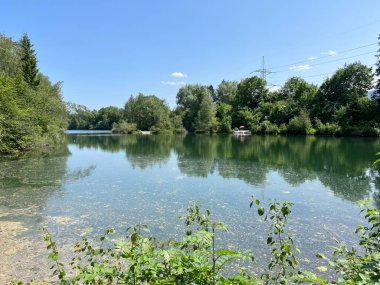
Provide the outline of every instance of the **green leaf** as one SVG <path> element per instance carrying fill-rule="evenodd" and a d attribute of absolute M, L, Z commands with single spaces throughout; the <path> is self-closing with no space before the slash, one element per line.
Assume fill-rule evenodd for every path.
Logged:
<path fill-rule="evenodd" d="M 317 258 L 326 259 L 325 255 L 322 253 L 317 253 L 316 256 Z"/>
<path fill-rule="evenodd" d="M 58 254 L 54 253 L 56 252 L 51 252 L 53 253 L 50 253 L 48 257 L 53 261 L 59 260 L 58 259 Z"/>
<path fill-rule="evenodd" d="M 138 238 L 138 234 L 136 233 L 132 233 L 131 236 L 131 241 L 133 245 L 136 245 Z"/>
<path fill-rule="evenodd" d="M 326 272 L 328 270 L 327 267 L 323 266 L 320 266 L 316 268 L 321 272 Z"/>
<path fill-rule="evenodd" d="M 234 255 L 240 253 L 238 252 L 233 250 L 227 249 L 224 248 L 224 249 L 217 250 L 216 253 L 218 256 L 227 255 Z"/>

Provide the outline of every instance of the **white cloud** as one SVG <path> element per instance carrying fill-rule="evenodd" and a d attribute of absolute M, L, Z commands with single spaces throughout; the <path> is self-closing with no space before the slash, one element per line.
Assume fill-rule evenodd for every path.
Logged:
<path fill-rule="evenodd" d="M 172 78 L 173 77 L 180 78 L 187 78 L 188 76 L 187 74 L 180 72 L 175 72 L 171 73 Z"/>
<path fill-rule="evenodd" d="M 321 52 L 322 55 L 336 56 L 337 54 L 337 52 L 333 50 L 330 50 L 326 52 Z"/>
<path fill-rule="evenodd" d="M 290 67 L 290 70 L 298 70 L 302 71 L 305 70 L 309 70 L 311 68 L 309 64 L 304 64 L 306 65 L 297 65 L 299 66 L 293 65 L 294 66 Z"/>
<path fill-rule="evenodd" d="M 183 85 L 187 84 L 183 81 L 162 81 L 162 84 L 174 86 L 179 85 Z"/>
<path fill-rule="evenodd" d="M 311 56 L 306 59 L 311 60 L 315 60 L 317 58 L 313 56 Z"/>

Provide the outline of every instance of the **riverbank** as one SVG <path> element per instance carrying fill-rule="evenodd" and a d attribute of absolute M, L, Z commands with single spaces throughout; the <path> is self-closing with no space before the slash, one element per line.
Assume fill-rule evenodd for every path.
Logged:
<path fill-rule="evenodd" d="M 273 135 L 296 136 L 311 136 L 334 137 L 380 137 L 380 130 L 375 129 L 372 132 L 363 130 L 364 131 L 357 131 L 345 134 L 340 132 L 319 132 L 314 129 L 307 133 L 301 133 L 289 132 L 278 130 L 269 129 L 265 131 L 259 131 L 256 129 L 251 130 L 251 135 Z M 185 130 L 162 130 L 159 132 L 150 131 L 130 130 L 119 129 L 105 130 L 96 130 L 84 129 L 82 130 L 66 130 L 65 133 L 68 134 L 108 134 L 112 133 L 117 134 L 140 134 L 144 135 L 159 134 L 191 134 L 214 135 L 220 135 L 233 134 L 233 131 L 229 132 L 188 132 Z"/>

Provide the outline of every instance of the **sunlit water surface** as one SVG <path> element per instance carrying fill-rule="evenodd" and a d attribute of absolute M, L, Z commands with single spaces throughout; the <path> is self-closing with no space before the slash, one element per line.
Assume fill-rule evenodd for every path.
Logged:
<path fill-rule="evenodd" d="M 210 209 L 214 218 L 225 222 L 229 227 L 229 232 L 219 235 L 218 246 L 238 247 L 251 250 L 255 253 L 257 270 L 261 270 L 267 261 L 268 249 L 265 244 L 267 227 L 249 207 L 250 197 L 255 196 L 267 204 L 274 199 L 281 201 L 287 200 L 296 203 L 289 221 L 288 230 L 293 233 L 302 252 L 301 267 L 314 269 L 323 263 L 314 257 L 318 251 L 329 252 L 328 245 L 334 245 L 334 238 L 352 244 L 357 240 L 353 230 L 362 221 L 356 201 L 368 197 L 374 198 L 374 203 L 380 204 L 378 192 L 380 185 L 378 169 L 370 168 L 380 145 L 380 140 L 368 138 L 342 138 L 291 136 L 255 136 L 240 138 L 229 136 L 138 136 L 80 132 L 67 135 L 67 143 L 59 148 L 31 154 L 18 160 L 7 160 L 0 162 L 0 283 L 15 278 L 41 277 L 49 266 L 43 246 L 42 235 L 37 229 L 41 226 L 47 226 L 66 253 L 84 235 L 95 239 L 108 227 L 112 226 L 121 231 L 131 224 L 143 223 L 149 226 L 151 233 L 161 238 L 179 238 L 183 231 L 183 222 L 177 217 L 184 213 L 190 201 L 197 200 L 206 208 Z"/>

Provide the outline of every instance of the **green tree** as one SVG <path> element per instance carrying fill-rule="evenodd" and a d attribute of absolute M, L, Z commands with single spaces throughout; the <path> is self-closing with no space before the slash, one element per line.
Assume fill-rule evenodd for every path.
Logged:
<path fill-rule="evenodd" d="M 247 126 L 251 130 L 256 128 L 257 127 L 259 123 L 261 118 L 261 114 L 259 113 L 253 113 L 253 110 L 248 107 L 243 107 L 235 111 L 233 123 L 235 127 L 237 127 L 241 125 Z"/>
<path fill-rule="evenodd" d="M 319 89 L 314 99 L 313 116 L 319 118 L 323 122 L 327 122 L 332 120 L 332 117 L 337 122 L 339 119 L 344 117 L 342 113 L 345 113 L 345 108 L 360 98 L 366 97 L 372 85 L 373 76 L 369 67 L 358 62 L 346 65 L 342 68 L 339 68 L 333 76 L 325 80 Z"/>
<path fill-rule="evenodd" d="M 13 39 L 3 36 L 5 35 L 0 34 L 0 73 L 3 73 L 11 76 L 15 76 L 21 73 L 21 67 L 20 65 L 21 61 L 21 51 L 20 46 L 15 44 L 12 40 Z"/>
<path fill-rule="evenodd" d="M 195 132 L 204 133 L 215 132 L 217 127 L 217 123 L 216 121 L 214 104 L 212 100 L 211 96 L 207 95 L 205 96 L 204 96 L 200 105 L 197 116 L 194 123 L 194 127 Z"/>
<path fill-rule="evenodd" d="M 216 91 L 216 102 L 224 103 L 228 104 L 232 104 L 235 98 L 237 90 L 238 84 L 238 82 L 234 81 L 229 81 L 223 80 L 218 86 L 218 87 Z"/>
<path fill-rule="evenodd" d="M 201 104 L 203 101 L 204 97 L 208 97 L 213 98 L 208 86 L 197 84 L 194 85 L 187 85 L 179 89 L 176 97 L 178 108 L 182 114 L 183 122 L 183 126 L 189 131 L 195 131 L 194 127 L 195 125 L 195 121 L 198 115 L 200 108 Z M 207 98 L 206 102 L 210 102 Z M 211 98 L 211 103 L 213 102 Z"/>
<path fill-rule="evenodd" d="M 64 131 L 67 127 L 67 112 L 62 97 L 62 82 L 58 82 L 54 84 L 49 80 L 49 78 L 41 73 L 39 73 L 37 77 L 39 84 L 36 88 L 32 88 L 32 93 L 35 98 L 32 102 L 35 118 L 34 124 L 40 127 L 42 132 L 42 136 L 49 142 L 58 143 L 64 138 Z"/>
<path fill-rule="evenodd" d="M 377 122 L 380 123 L 380 116 L 378 116 L 378 115 L 380 112 L 380 50 L 379 48 L 378 53 L 376 56 L 377 57 L 376 68 L 374 75 L 377 80 L 375 84 L 375 89 L 371 96 L 374 101 L 375 106 L 373 112 L 375 118 L 377 118 Z M 378 38 L 379 42 L 379 47 L 380 45 L 380 34 Z"/>
<path fill-rule="evenodd" d="M 22 103 L 22 99 L 18 95 L 16 85 L 17 84 L 16 79 L 4 74 L 0 74 L 0 153 L 13 154 L 21 150 L 28 148 L 33 142 L 35 138 L 34 137 L 33 131 L 39 132 L 32 124 L 30 107 Z"/>
<path fill-rule="evenodd" d="M 298 77 L 292 77 L 286 81 L 283 87 L 277 92 L 271 92 L 264 101 L 260 102 L 258 112 L 261 112 L 264 120 L 268 120 L 272 123 L 279 124 L 288 124 L 291 119 L 299 115 L 302 111 L 308 113 L 312 101 L 317 91 L 317 85 L 310 84 L 303 79 Z"/>
<path fill-rule="evenodd" d="M 280 92 L 281 96 L 299 112 L 296 113 L 299 113 L 301 109 L 309 109 L 313 99 L 318 89 L 316 85 L 311 84 L 307 82 L 303 79 L 298 77 L 289 78 L 282 88 Z"/>
<path fill-rule="evenodd" d="M 378 54 L 376 55 L 377 59 L 376 65 L 376 69 L 374 74 L 377 78 L 376 84 L 375 85 L 375 89 L 373 95 L 372 94 L 374 100 L 380 101 L 380 48 L 378 51 Z M 379 47 L 380 45 L 380 34 L 378 38 L 379 42 Z"/>
<path fill-rule="evenodd" d="M 36 69 L 26 69 L 27 56 L 21 52 L 23 47 L 29 45 L 29 55 L 32 62 L 36 63 L 35 55 L 29 40 L 25 34 L 21 41 L 24 45 L 14 42 L 10 39 L 0 35 L 0 45 L 2 53 L 5 57 L 0 59 L 1 64 L 0 69 L 0 153 L 15 155 L 37 146 L 52 144 L 62 140 L 67 124 L 67 115 L 61 92 L 61 82 L 53 84 L 50 80 Z M 33 77 L 25 77 L 25 71 L 35 71 Z"/>
<path fill-rule="evenodd" d="M 234 105 L 236 109 L 247 107 L 251 108 L 253 110 L 258 107 L 259 103 L 264 100 L 268 95 L 268 91 L 265 80 L 262 79 L 256 76 L 244 79 L 243 79 L 238 85 L 234 102 Z"/>
<path fill-rule="evenodd" d="M 95 117 L 93 125 L 93 129 L 106 130 L 111 130 L 114 123 L 116 123 L 120 121 L 123 117 L 124 110 L 114 106 L 108 106 L 110 107 L 105 107 L 98 110 Z"/>
<path fill-rule="evenodd" d="M 179 108 L 175 108 L 170 114 L 170 118 L 175 132 L 180 133 L 185 132 L 185 131 L 182 120 L 183 114 L 183 113 Z"/>
<path fill-rule="evenodd" d="M 216 99 L 216 92 L 213 86 L 211 85 L 209 85 L 208 88 L 211 95 L 212 100 L 215 101 Z"/>
<path fill-rule="evenodd" d="M 138 130 L 149 130 L 153 128 L 156 131 L 168 130 L 172 129 L 172 128 L 169 116 L 170 114 L 170 110 L 165 101 L 160 99 L 154 95 L 150 95 L 146 96 L 141 93 L 135 97 L 131 96 L 127 103 L 125 105 L 125 114 L 126 118 L 129 123 L 136 123 Z"/>
<path fill-rule="evenodd" d="M 39 71 L 37 67 L 37 59 L 35 51 L 33 48 L 33 45 L 30 40 L 27 34 L 25 32 L 20 41 L 20 43 L 22 55 L 21 59 L 22 71 L 24 79 L 30 86 L 34 87 L 38 86 L 39 82 L 37 75 Z"/>
<path fill-rule="evenodd" d="M 77 104 L 71 102 L 67 102 L 66 107 L 68 115 L 68 129 L 71 130 L 85 130 L 92 129 L 92 123 L 94 122 L 95 118 L 95 114 L 89 109 L 86 106 Z"/>
<path fill-rule="evenodd" d="M 228 104 L 222 102 L 217 104 L 217 117 L 219 121 L 219 132 L 226 133 L 232 132 L 231 131 L 232 119 L 231 114 L 232 110 L 232 106 Z"/>

